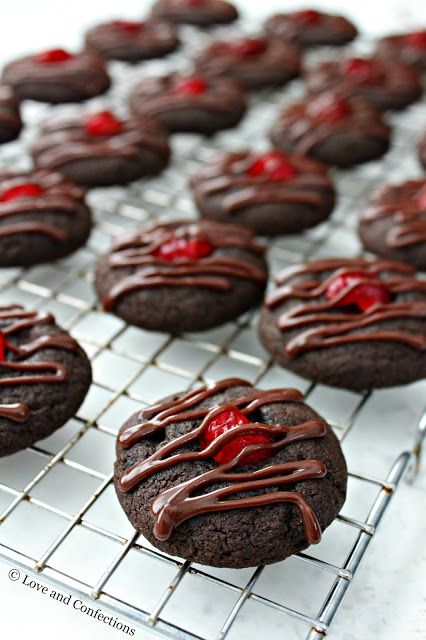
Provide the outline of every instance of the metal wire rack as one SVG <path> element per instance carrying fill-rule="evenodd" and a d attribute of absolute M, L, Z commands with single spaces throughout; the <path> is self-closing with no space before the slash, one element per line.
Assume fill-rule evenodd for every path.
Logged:
<path fill-rule="evenodd" d="M 408 386 L 395 398 L 393 390 L 361 394 L 314 385 L 274 365 L 257 341 L 255 311 L 234 322 L 205 333 L 174 337 L 142 331 L 100 311 L 92 285 L 94 263 L 118 233 L 159 217 L 176 218 L 196 216 L 186 185 L 192 171 L 219 149 L 268 146 L 265 134 L 279 106 L 300 94 L 302 88 L 297 82 L 282 91 L 263 93 L 253 98 L 250 113 L 238 129 L 207 139 L 187 134 L 173 137 L 173 162 L 162 176 L 123 188 L 93 190 L 88 197 L 97 221 L 88 245 L 66 260 L 33 268 L 0 270 L 0 303 L 11 301 L 49 310 L 83 345 L 92 359 L 95 382 L 77 416 L 55 434 L 24 451 L 0 461 L 0 559 L 33 573 L 69 592 L 85 595 L 136 625 L 149 626 L 164 637 L 209 640 L 256 638 L 260 618 L 267 638 L 323 639 L 403 476 L 414 469 L 426 428 L 424 411 L 425 381 Z M 220 570 L 189 563 L 158 552 L 130 526 L 115 498 L 112 483 L 115 435 L 123 420 L 142 405 L 172 392 L 230 375 L 245 377 L 260 387 L 295 386 L 305 392 L 308 402 L 329 420 L 343 444 L 350 468 L 348 499 L 342 513 L 327 530 L 320 545 L 276 565 L 249 570 Z M 355 230 L 358 210 L 376 184 L 420 174 L 413 148 L 418 132 L 426 121 L 426 102 L 390 119 L 395 126 L 394 146 L 384 160 L 335 174 L 340 201 L 329 222 L 302 235 L 279 238 L 268 243 L 271 272 L 314 255 L 359 255 L 360 247 Z M 188 54 L 211 36 L 187 29 L 188 47 L 168 60 L 130 68 L 118 63 L 111 66 L 116 85 L 110 96 L 94 100 L 91 104 L 121 108 L 132 83 L 140 74 L 187 67 Z M 0 165 L 23 168 L 30 164 L 26 150 L 36 132 L 38 122 L 51 114 L 54 107 L 26 104 L 23 117 L 30 124 L 21 140 L 0 150 Z M 410 451 L 403 430 L 419 424 L 415 451 Z M 383 422 L 386 422 L 386 443 L 383 438 Z"/>

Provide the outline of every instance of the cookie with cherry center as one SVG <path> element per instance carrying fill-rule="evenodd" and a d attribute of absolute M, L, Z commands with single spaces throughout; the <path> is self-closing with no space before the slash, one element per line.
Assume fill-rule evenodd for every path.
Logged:
<path fill-rule="evenodd" d="M 391 132 L 382 115 L 373 105 L 359 97 L 347 96 L 332 91 L 308 97 L 285 107 L 280 112 L 270 132 L 270 138 L 275 147 L 286 153 L 305 155 L 324 163 L 344 168 L 379 158 L 389 150 Z"/>
<path fill-rule="evenodd" d="M 175 73 L 167 76 L 147 77 L 138 84 L 130 98 L 130 107 L 136 118 L 143 118 L 148 115 L 156 117 L 169 132 L 194 132 L 210 135 L 220 130 L 231 128 L 239 123 L 246 111 L 247 101 L 244 93 L 239 83 L 229 78 L 208 78 L 198 74 L 188 75 Z"/>
<path fill-rule="evenodd" d="M 28 447 L 50 435 L 76 414 L 86 395 L 91 383 L 91 365 L 85 353 L 75 340 L 57 325 L 53 316 L 45 311 L 31 311 L 14 304 L 0 306 L 0 457 L 12 454 Z"/>
<path fill-rule="evenodd" d="M 92 224 L 91 213 L 85 202 L 85 192 L 63 175 L 49 170 L 35 170 L 30 172 L 0 171 L 0 267 L 25 266 L 56 260 L 72 253 L 85 244 L 89 236 Z"/>
<path fill-rule="evenodd" d="M 200 74 L 221 78 L 231 78 L 239 82 L 248 89 L 259 89 L 274 86 L 282 86 L 299 75 L 301 68 L 301 56 L 299 47 L 295 44 L 266 36 L 258 37 L 248 37 L 240 36 L 233 39 L 216 41 L 211 44 L 195 58 L 194 63 L 196 69 Z"/>
<path fill-rule="evenodd" d="M 408 64 L 413 65 L 421 71 L 426 71 L 426 29 L 422 29 L 406 33 L 390 35 L 380 39 L 377 46 L 376 55 L 385 59 Z"/>
<path fill-rule="evenodd" d="M 334 46 L 342 46 L 354 40 L 358 34 L 356 27 L 344 16 L 327 13 L 311 9 L 307 9 L 284 13 L 276 14 L 267 19 L 265 23 L 265 32 L 272 36 L 292 41 L 303 47 L 309 47 L 321 45 Z"/>
<path fill-rule="evenodd" d="M 426 170 L 426 129 L 424 133 L 418 143 L 418 155 L 419 161 L 423 168 Z"/>
<path fill-rule="evenodd" d="M 359 232 L 365 248 L 369 251 L 383 257 L 406 261 L 420 270 L 426 270 L 426 178 L 417 180 L 409 180 L 399 184 L 381 186 L 372 196 L 370 201 L 365 209 L 361 214 L 359 224 Z"/>
<path fill-rule="evenodd" d="M 259 323 L 259 333 L 262 343 L 280 365 L 314 382 L 358 391 L 406 384 L 426 378 L 426 281 L 416 277 L 415 268 L 405 263 L 387 259 L 371 259 L 329 258 L 317 260 L 285 269 L 276 276 L 276 288 L 266 296 Z"/>
<path fill-rule="evenodd" d="M 163 57 L 176 50 L 180 44 L 176 28 L 173 24 L 164 20 L 152 18 L 143 22 L 118 19 L 100 24 L 87 31 L 85 38 L 85 44 L 86 50 L 110 60 L 119 60 L 134 63 L 148 59 Z"/>
<path fill-rule="evenodd" d="M 22 126 L 22 122 L 20 114 L 20 108 L 18 99 L 15 96 L 10 88 L 6 86 L 0 86 L 0 144 L 6 143 L 15 139 L 19 136 Z"/>
<path fill-rule="evenodd" d="M 201 217 L 229 224 L 242 224 L 260 235 L 276 236 L 282 234 L 295 233 L 318 224 L 329 216 L 335 204 L 335 194 L 334 187 L 326 166 L 302 156 L 289 155 L 277 150 L 273 150 L 262 154 L 251 151 L 224 153 L 203 166 L 191 179 L 191 185 Z"/>
<path fill-rule="evenodd" d="M 421 79 L 418 71 L 410 65 L 378 57 L 367 58 L 355 57 L 319 63 L 305 72 L 304 78 L 310 92 L 315 93 L 331 90 L 337 91 L 345 95 L 362 98 L 381 110 L 401 110 L 416 101 L 422 96 L 423 90 Z"/>
<path fill-rule="evenodd" d="M 129 323 L 150 330 L 176 334 L 210 329 L 235 319 L 261 302 L 267 281 L 267 269 L 264 257 L 265 247 L 256 240 L 251 230 L 240 226 L 222 224 L 210 221 L 179 221 L 171 223 L 159 223 L 151 227 L 127 234 L 117 240 L 109 253 L 100 260 L 96 273 L 95 286 L 104 309 L 117 315 Z"/>
<path fill-rule="evenodd" d="M 200 27 L 210 27 L 216 25 L 231 23 L 238 18 L 238 12 L 236 8 L 232 3 L 225 0 L 156 0 L 152 8 L 152 15 L 171 22 L 181 24 L 187 24 Z"/>
<path fill-rule="evenodd" d="M 28 99 L 56 104 L 57 103 L 80 102 L 104 93 L 109 89 L 111 81 L 106 69 L 105 62 L 101 57 L 87 52 L 77 53 L 72 53 L 64 49 L 58 48 L 35 53 L 12 61 L 5 66 L 2 75 L 2 83 L 11 87 L 19 99 Z"/>
<path fill-rule="evenodd" d="M 80 185 L 90 187 L 126 184 L 144 177 L 159 174 L 169 162 L 170 151 L 167 133 L 158 121 L 151 116 L 139 119 L 123 118 L 110 111 L 100 111 L 53 118 L 43 126 L 40 136 L 32 148 L 34 162 L 38 168 L 60 171 Z"/>
<path fill-rule="evenodd" d="M 131 524 L 162 552 L 199 563 L 219 567 L 242 568 L 278 562 L 320 541 L 322 533 L 338 515 L 346 496 L 347 468 L 339 443 L 330 426 L 304 402 L 302 394 L 295 389 L 285 388 L 258 390 L 245 380 L 233 378 L 198 387 L 186 393 L 178 393 L 135 413 L 121 428 L 118 436 L 114 480 L 117 496 Z"/>

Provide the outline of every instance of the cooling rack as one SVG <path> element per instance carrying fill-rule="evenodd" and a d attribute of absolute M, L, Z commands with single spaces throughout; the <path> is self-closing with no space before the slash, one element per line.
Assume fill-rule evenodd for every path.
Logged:
<path fill-rule="evenodd" d="M 94 266 L 99 255 L 108 249 L 113 236 L 158 218 L 174 219 L 196 215 L 186 184 L 193 170 L 219 150 L 249 146 L 261 149 L 268 147 L 266 133 L 280 105 L 300 95 L 303 89 L 297 81 L 284 90 L 262 93 L 252 98 L 250 113 L 238 128 L 207 139 L 193 135 L 173 136 L 173 163 L 160 177 L 119 188 L 92 190 L 88 196 L 97 223 L 87 246 L 65 260 L 32 268 L 0 270 L 0 303 L 11 301 L 48 310 L 82 343 L 92 360 L 95 381 L 77 416 L 52 436 L 30 448 L 0 461 L 0 558 L 69 592 L 84 595 L 93 606 L 111 609 L 120 619 L 138 627 L 149 627 L 164 637 L 184 639 L 258 639 L 260 619 L 265 637 L 317 640 L 324 637 L 354 576 L 403 477 L 414 476 L 426 427 L 424 412 L 425 382 L 369 394 L 355 393 L 312 384 L 274 365 L 256 338 L 257 313 L 253 311 L 236 321 L 209 332 L 174 337 L 143 331 L 101 311 L 92 286 Z M 350 468 L 348 498 L 341 514 L 326 531 L 320 544 L 277 565 L 240 570 L 213 569 L 161 554 L 131 527 L 115 499 L 112 481 L 115 436 L 122 422 L 137 409 L 170 393 L 229 376 L 244 377 L 260 387 L 295 386 L 304 392 L 308 402 L 328 419 L 342 443 Z M 329 221 L 301 235 L 278 238 L 267 244 L 271 273 L 310 257 L 331 255 L 356 256 L 362 251 L 356 234 L 357 213 L 377 183 L 421 175 L 413 147 L 426 119 L 425 101 L 390 119 L 395 128 L 392 149 L 383 160 L 335 174 L 340 201 Z M 90 106 L 122 110 L 131 86 L 141 74 L 188 67 L 188 56 L 210 37 L 188 28 L 182 33 L 189 45 L 166 62 L 153 62 L 131 68 L 119 63 L 110 66 L 116 84 L 110 95 L 92 101 Z M 29 124 L 21 140 L 0 149 L 0 166 L 25 168 L 30 165 L 27 150 L 41 120 L 69 108 L 30 104 L 24 106 L 24 120 Z M 331 53 L 324 49 L 309 56 L 310 62 Z M 414 450 L 407 440 L 418 428 Z M 232 34 L 232 29 L 220 29 L 215 35 Z M 371 45 L 362 41 L 358 46 L 364 51 Z"/>

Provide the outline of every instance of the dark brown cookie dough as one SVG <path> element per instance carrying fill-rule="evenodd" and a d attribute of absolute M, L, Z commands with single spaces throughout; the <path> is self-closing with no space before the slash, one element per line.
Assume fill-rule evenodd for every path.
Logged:
<path fill-rule="evenodd" d="M 420 270 L 426 270 L 426 179 L 410 180 L 398 185 L 385 185 L 381 187 L 373 195 L 369 204 L 360 216 L 359 232 L 365 248 L 370 251 L 380 256 L 408 262 Z"/>
<path fill-rule="evenodd" d="M 204 166 L 191 178 L 191 185 L 201 217 L 221 222 L 242 224 L 251 228 L 258 234 L 273 236 L 297 232 L 316 225 L 328 217 L 332 210 L 335 202 L 335 193 L 332 181 L 325 166 L 302 156 L 286 155 L 276 150 L 261 154 L 247 151 L 234 153 L 226 153 Z"/>
<path fill-rule="evenodd" d="M 86 49 L 107 59 L 113 59 L 131 62 L 136 62 L 147 59 L 162 57 L 176 50 L 179 44 L 176 28 L 172 23 L 153 18 L 142 22 L 123 20 L 115 20 L 95 26 L 86 33 L 85 42 Z"/>
<path fill-rule="evenodd" d="M 424 169 L 426 170 L 426 131 L 425 131 L 418 144 L 418 154 L 419 160 Z"/>
<path fill-rule="evenodd" d="M 234 40 L 213 42 L 194 60 L 195 68 L 202 74 L 215 77 L 229 77 L 239 82 L 248 89 L 259 89 L 271 86 L 281 86 L 299 75 L 301 62 L 300 51 L 296 45 L 274 38 L 265 37 L 255 38 L 246 38 L 242 37 Z"/>
<path fill-rule="evenodd" d="M 324 62 L 306 71 L 305 80 L 309 90 L 314 93 L 330 90 L 336 90 L 346 95 L 360 97 L 366 100 L 381 110 L 400 110 L 419 99 L 423 92 L 421 79 L 417 71 L 411 66 L 382 58 L 353 58 Z"/>
<path fill-rule="evenodd" d="M 218 79 L 212 78 L 208 79 L 198 75 L 188 76 L 176 73 L 168 76 L 146 78 L 138 84 L 130 99 L 130 104 L 132 111 L 137 118 L 149 115 L 156 117 L 169 132 L 196 132 L 208 135 L 220 130 L 234 127 L 238 124 L 246 111 L 247 103 L 244 93 L 238 83 L 231 79 L 225 78 Z"/>
<path fill-rule="evenodd" d="M 22 127 L 22 123 L 20 115 L 19 102 L 9 87 L 5 86 L 0 86 L 0 144 L 6 143 L 15 139 L 19 136 Z"/>
<path fill-rule="evenodd" d="M 142 231 L 131 233 L 118 240 L 110 254 L 101 259 L 96 272 L 96 289 L 105 309 L 113 312 L 129 323 L 151 330 L 175 333 L 206 330 L 234 319 L 260 302 L 266 285 L 267 271 L 263 256 L 264 246 L 256 242 L 250 229 L 205 221 L 201 222 L 181 221 L 173 223 L 159 224 Z"/>
<path fill-rule="evenodd" d="M 346 44 L 352 41 L 358 34 L 356 27 L 347 19 L 343 16 L 330 14 L 311 9 L 310 9 L 277 14 L 270 17 L 265 23 L 265 30 L 269 35 L 295 42 L 303 47 L 309 47 L 319 45 L 338 46 Z"/>
<path fill-rule="evenodd" d="M 355 390 L 363 390 L 407 384 L 426 377 L 426 281 L 415 278 L 414 268 L 407 264 L 388 260 L 375 260 L 330 258 L 288 268 L 276 277 L 277 288 L 266 297 L 261 315 L 259 329 L 261 341 L 279 364 L 312 381 Z"/>
<path fill-rule="evenodd" d="M 87 53 L 72 54 L 62 49 L 53 49 L 15 60 L 6 65 L 3 71 L 2 78 L 3 83 L 12 87 L 18 98 L 53 103 L 80 102 L 106 92 L 110 86 L 110 80 L 104 62 L 100 57 Z"/>
<path fill-rule="evenodd" d="M 382 115 L 373 105 L 358 97 L 346 97 L 334 92 L 326 92 L 308 98 L 284 108 L 279 114 L 270 134 L 273 144 L 284 152 L 306 155 L 324 163 L 341 167 L 348 167 L 375 159 L 387 152 L 390 142 L 390 129 L 384 121 Z"/>
<path fill-rule="evenodd" d="M 133 119 L 120 119 L 114 114 L 108 111 L 55 118 L 44 125 L 40 137 L 33 147 L 32 152 L 36 167 L 60 171 L 79 184 L 90 187 L 129 183 L 142 177 L 156 174 L 163 170 L 168 163 L 170 151 L 166 132 L 157 120 L 151 117 L 146 117 L 137 121 Z"/>
<path fill-rule="evenodd" d="M 152 14 L 157 17 L 163 18 L 175 23 L 186 24 L 202 27 L 208 27 L 217 24 L 225 24 L 235 21 L 238 17 L 238 12 L 234 5 L 224 0 L 157 0 L 154 5 L 152 10 Z"/>
<path fill-rule="evenodd" d="M 377 56 L 387 59 L 408 64 L 413 65 L 421 71 L 426 71 L 426 28 L 424 30 L 388 36 L 381 38 L 378 42 L 376 53 Z"/>
<path fill-rule="evenodd" d="M 61 174 L 45 170 L 20 173 L 0 171 L 0 267 L 28 265 L 51 261 L 68 255 L 86 243 L 91 229 L 91 213 L 85 202 L 85 192 Z"/>
<path fill-rule="evenodd" d="M 227 379 L 185 394 L 177 395 L 133 415 L 123 426 L 118 437 L 114 480 L 119 501 L 134 527 L 163 552 L 207 565 L 240 568 L 277 562 L 319 541 L 323 530 L 335 519 L 345 500 L 347 477 L 346 463 L 336 437 L 325 421 L 302 401 L 302 395 L 294 389 L 256 390 L 245 380 Z"/>
<path fill-rule="evenodd" d="M 28 311 L 17 305 L 0 307 L 0 457 L 14 453 L 29 446 L 46 437 L 62 426 L 75 414 L 82 403 L 91 383 L 91 367 L 86 355 L 73 338 L 56 325 L 52 316 L 44 311 Z"/>

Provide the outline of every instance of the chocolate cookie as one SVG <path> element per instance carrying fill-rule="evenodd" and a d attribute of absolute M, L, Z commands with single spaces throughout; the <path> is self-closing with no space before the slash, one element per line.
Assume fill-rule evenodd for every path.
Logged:
<path fill-rule="evenodd" d="M 323 45 L 338 46 L 346 44 L 352 41 L 358 34 L 356 27 L 347 19 L 343 16 L 330 14 L 310 9 L 296 11 L 289 13 L 283 13 L 271 16 L 265 23 L 265 30 L 269 35 L 295 42 L 303 47 L 309 47 L 317 45 Z"/>
<path fill-rule="evenodd" d="M 345 500 L 347 479 L 346 465 L 338 440 L 327 423 L 302 401 L 302 394 L 294 389 L 257 390 L 246 380 L 227 379 L 164 400 L 133 415 L 121 428 L 118 438 L 114 480 L 119 501 L 133 526 L 163 552 L 207 565 L 240 568 L 277 562 L 320 541 L 322 531 L 335 519 Z"/>
<path fill-rule="evenodd" d="M 220 130 L 236 126 L 246 112 L 247 102 L 244 94 L 238 83 L 231 79 L 226 78 L 216 79 L 206 79 L 198 75 L 186 76 L 179 74 L 174 74 L 167 76 L 146 78 L 139 83 L 130 99 L 130 106 L 135 116 L 144 118 L 147 114 L 155 117 L 171 132 L 196 132 L 208 135 Z"/>
<path fill-rule="evenodd" d="M 162 57 L 176 50 L 179 44 L 176 28 L 171 23 L 157 19 L 151 19 L 144 22 L 139 22 L 123 20 L 115 20 L 101 24 L 89 30 L 86 35 L 85 40 L 86 49 L 107 59 L 113 59 L 131 62 L 136 62 L 147 59 Z"/>
<path fill-rule="evenodd" d="M 182 221 L 168 224 L 159 224 L 142 231 L 128 234 L 116 243 L 111 252 L 100 261 L 96 274 L 96 288 L 105 309 L 113 312 L 129 323 L 151 330 L 175 333 L 206 330 L 236 318 L 260 302 L 266 285 L 267 271 L 263 256 L 264 246 L 256 242 L 251 231 L 243 227 L 224 225 L 219 223 Z"/>
<path fill-rule="evenodd" d="M 305 74 L 305 80 L 310 91 L 314 93 L 321 92 L 325 90 L 336 90 L 345 95 L 360 97 L 382 110 L 393 109 L 397 110 L 402 109 L 419 99 L 423 92 L 420 76 L 414 68 L 405 64 L 377 57 L 375 58 L 355 58 L 324 62 L 308 70 Z"/>
<path fill-rule="evenodd" d="M 324 163 L 341 167 L 348 167 L 380 157 L 389 150 L 390 138 L 390 129 L 385 123 L 380 112 L 371 104 L 360 98 L 343 96 L 333 92 L 326 92 L 308 98 L 284 108 L 280 113 L 270 133 L 270 138 L 275 146 L 285 152 L 307 155 Z"/>
<path fill-rule="evenodd" d="M 418 154 L 419 160 L 424 169 L 426 170 L 426 130 L 423 135 L 418 144 Z"/>
<path fill-rule="evenodd" d="M 80 102 L 106 92 L 110 86 L 110 79 L 106 70 L 104 61 L 99 57 L 88 53 L 72 54 L 62 49 L 53 49 L 15 60 L 6 65 L 3 71 L 2 83 L 12 86 L 18 98 L 53 103 Z"/>
<path fill-rule="evenodd" d="M 366 249 L 381 256 L 405 261 L 413 265 L 420 270 L 426 270 L 426 179 L 405 181 L 403 184 L 382 186 L 373 196 L 368 207 L 361 215 L 359 227 L 360 236 Z"/>
<path fill-rule="evenodd" d="M 68 255 L 86 243 L 91 229 L 91 213 L 84 200 L 85 193 L 61 174 L 45 170 L 24 173 L 15 173 L 7 171 L 0 171 L 0 267 L 28 265 L 51 261 Z"/>
<path fill-rule="evenodd" d="M 391 60 L 413 65 L 421 71 L 426 71 L 426 30 L 388 36 L 384 37 L 379 40 L 376 55 Z"/>
<path fill-rule="evenodd" d="M 228 77 L 236 80 L 249 89 L 258 89 L 266 87 L 283 85 L 300 74 L 301 61 L 299 48 L 294 44 L 274 38 L 261 37 L 263 38 L 242 38 L 232 41 L 216 41 L 206 48 L 194 61 L 196 69 L 202 74 L 215 77 Z"/>
<path fill-rule="evenodd" d="M 158 174 L 168 163 L 170 151 L 166 132 L 157 120 L 151 117 L 146 117 L 137 121 L 133 119 L 120 119 L 108 110 L 96 113 L 82 114 L 54 119 L 44 125 L 41 136 L 32 149 L 35 164 L 40 168 L 59 170 L 79 184 L 91 187 L 125 184 L 145 176 Z"/>
<path fill-rule="evenodd" d="M 259 330 L 261 340 L 279 364 L 308 379 L 333 386 L 356 390 L 395 386 L 410 383 L 426 376 L 426 280 L 415 279 L 414 268 L 407 264 L 388 260 L 372 260 L 335 258 L 315 261 L 286 269 L 275 278 L 278 288 L 266 297 L 261 316 Z"/>
<path fill-rule="evenodd" d="M 235 21 L 238 17 L 238 11 L 232 4 L 224 0 L 157 0 L 152 10 L 152 14 L 175 23 L 189 24 L 201 27 L 208 27 L 217 24 L 223 24 Z"/>
<path fill-rule="evenodd" d="M 258 234 L 273 236 L 297 232 L 316 225 L 328 217 L 332 210 L 335 202 L 335 193 L 327 168 L 318 163 L 301 156 L 287 156 L 279 151 L 271 151 L 262 155 L 247 151 L 238 153 L 226 153 L 205 166 L 192 178 L 191 183 L 197 205 L 202 217 L 216 220 L 221 222 L 242 224 L 251 228 Z"/>
<path fill-rule="evenodd" d="M 55 324 L 53 316 L 43 311 L 28 311 L 17 305 L 0 306 L 0 457 L 14 453 L 29 446 L 46 437 L 63 425 L 75 414 L 83 401 L 91 383 L 91 366 L 84 352 L 79 346 L 77 342 Z"/>
<path fill-rule="evenodd" d="M 6 143 L 15 139 L 19 136 L 22 127 L 22 123 L 20 115 L 19 102 L 9 87 L 5 86 L 0 86 L 0 144 Z"/>

